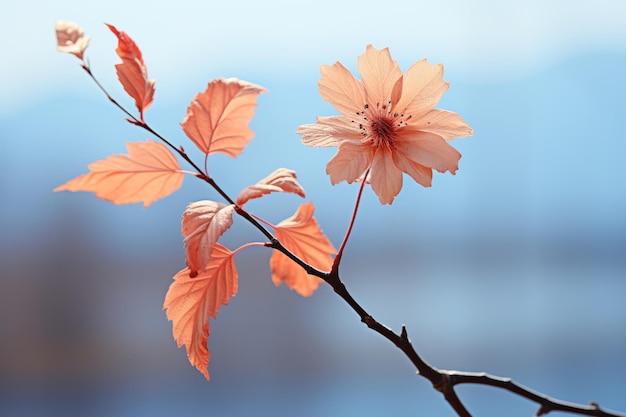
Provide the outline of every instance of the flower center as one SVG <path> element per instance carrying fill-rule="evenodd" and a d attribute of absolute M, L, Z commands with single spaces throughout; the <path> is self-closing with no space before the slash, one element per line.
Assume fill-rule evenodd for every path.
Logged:
<path fill-rule="evenodd" d="M 371 142 L 376 146 L 383 146 L 392 147 L 399 128 L 408 125 L 408 120 L 411 119 L 411 115 L 405 118 L 405 114 L 400 114 L 392 110 L 391 100 L 381 106 L 378 102 L 375 108 L 366 103 L 361 111 L 356 111 L 357 119 L 350 122 L 357 123 L 365 142 Z"/>
<path fill-rule="evenodd" d="M 392 117 L 387 116 L 378 114 L 370 122 L 370 134 L 376 146 L 387 145 L 391 145 L 392 140 L 394 135 L 394 121 Z"/>

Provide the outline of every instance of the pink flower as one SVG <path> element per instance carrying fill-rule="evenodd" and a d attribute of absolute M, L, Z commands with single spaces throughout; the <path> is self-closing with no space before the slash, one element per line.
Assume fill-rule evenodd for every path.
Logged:
<path fill-rule="evenodd" d="M 65 21 L 57 21 L 56 24 L 57 48 L 58 51 L 72 54 L 82 60 L 83 60 L 83 54 L 89 43 L 90 37 L 84 35 L 84 30 L 74 23 Z"/>
<path fill-rule="evenodd" d="M 340 63 L 321 67 L 322 78 L 319 82 L 319 94 L 340 112 L 342 116 L 318 117 L 316 124 L 301 125 L 296 133 L 301 134 L 304 145 L 321 147 L 338 146 L 338 152 L 328 163 L 326 171 L 333 185 L 345 180 L 350 183 L 358 179 L 370 167 L 369 181 L 382 204 L 391 204 L 402 187 L 402 172 L 406 173 L 418 183 L 426 187 L 431 185 L 433 168 L 440 172 L 448 171 L 455 174 L 461 154 L 448 144 L 447 140 L 472 135 L 473 131 L 458 114 L 434 108 L 450 84 L 442 80 L 443 65 L 432 65 L 425 59 L 413 64 L 403 75 L 387 48 L 380 51 L 369 45 L 365 53 L 358 58 L 358 68 L 363 81 L 358 80 Z"/>

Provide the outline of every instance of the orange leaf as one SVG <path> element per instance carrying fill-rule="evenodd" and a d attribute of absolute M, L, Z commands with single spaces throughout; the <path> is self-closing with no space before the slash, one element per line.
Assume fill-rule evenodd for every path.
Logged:
<path fill-rule="evenodd" d="M 291 217 L 282 221 L 274 228 L 276 236 L 283 245 L 303 261 L 319 269 L 329 271 L 332 265 L 332 256 L 336 250 L 322 231 L 313 216 L 314 210 L 314 205 L 310 202 L 301 205 L 295 214 Z M 273 283 L 278 286 L 281 282 L 285 282 L 287 286 L 303 296 L 310 296 L 315 291 L 322 279 L 308 274 L 298 265 L 281 252 L 275 250 L 270 260 Z"/>
<path fill-rule="evenodd" d="M 92 163 L 88 166 L 90 173 L 79 176 L 54 189 L 54 191 L 80 191 L 93 192 L 100 198 L 118 204 L 126 204 L 143 202 L 145 208 L 155 201 L 172 193 L 181 186 L 183 179 L 183 174 L 175 157 L 165 145 L 149 140 L 147 142 L 127 143 L 128 155 L 113 155 L 103 160 Z"/>
<path fill-rule="evenodd" d="M 237 205 L 241 206 L 251 199 L 258 198 L 266 194 L 274 192 L 289 192 L 294 193 L 304 198 L 305 196 L 305 192 L 301 186 L 296 180 L 296 175 L 295 171 L 284 168 L 280 168 L 254 185 L 249 186 L 242 190 L 238 196 L 236 201 Z"/>
<path fill-rule="evenodd" d="M 118 56 L 122 59 L 122 63 L 115 66 L 119 79 L 125 90 L 134 100 L 143 122 L 143 113 L 152 103 L 155 90 L 155 80 L 148 80 L 147 70 L 143 60 L 141 52 L 133 40 L 124 31 L 119 31 L 112 25 L 106 24 L 109 28 L 118 38 L 118 46 L 116 50 Z"/>
<path fill-rule="evenodd" d="M 257 96 L 267 91 L 262 87 L 232 78 L 211 81 L 205 91 L 196 95 L 188 107 L 186 115 L 181 125 L 185 133 L 198 147 L 206 155 L 213 153 L 220 152 L 232 157 L 239 155 L 255 134 L 248 126 L 254 114 Z"/>
<path fill-rule="evenodd" d="M 190 203 L 183 214 L 182 227 L 182 231 L 186 252 L 186 261 L 192 276 L 196 275 L 198 270 L 205 271 L 210 262 L 210 257 L 212 253 L 212 249 L 221 235 L 232 225 L 232 214 L 234 209 L 234 205 L 226 205 L 208 200 L 204 200 L 193 203 Z"/>
<path fill-rule="evenodd" d="M 188 267 L 180 271 L 174 276 L 174 281 L 170 286 L 165 298 L 163 307 L 166 311 L 166 316 L 173 324 L 173 335 L 179 347 L 185 345 L 189 362 L 194 366 L 209 380 L 208 365 L 210 356 L 207 345 L 209 330 L 209 317 L 215 318 L 221 305 L 227 305 L 231 297 L 236 295 L 238 288 L 238 276 L 232 252 L 217 243 L 213 248 L 211 255 L 212 260 L 206 271 L 192 278 Z"/>

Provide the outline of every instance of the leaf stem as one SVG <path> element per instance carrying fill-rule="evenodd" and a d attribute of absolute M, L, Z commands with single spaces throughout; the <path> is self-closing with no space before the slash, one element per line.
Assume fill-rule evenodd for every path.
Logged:
<path fill-rule="evenodd" d="M 249 213 L 251 216 L 252 217 L 271 228 L 273 229 L 277 226 L 274 225 L 268 221 L 252 213 Z"/>
<path fill-rule="evenodd" d="M 243 245 L 242 245 L 233 251 L 232 250 L 232 254 L 233 256 L 238 253 L 250 247 L 260 246 L 265 248 L 266 244 L 262 242 L 250 242 Z"/>

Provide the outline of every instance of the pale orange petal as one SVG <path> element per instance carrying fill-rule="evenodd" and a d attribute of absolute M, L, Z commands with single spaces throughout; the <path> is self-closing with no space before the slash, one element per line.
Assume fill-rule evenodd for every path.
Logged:
<path fill-rule="evenodd" d="M 403 88 L 401 97 L 395 108 L 397 112 L 418 117 L 432 109 L 439 101 L 448 88 L 449 83 L 442 80 L 443 72 L 443 67 L 440 63 L 432 65 L 425 59 L 414 64 L 408 69 L 403 78 Z"/>
<path fill-rule="evenodd" d="M 432 109 L 422 117 L 412 123 L 412 126 L 420 130 L 433 133 L 441 137 L 446 140 L 469 136 L 473 135 L 473 130 L 457 113 L 438 109 Z"/>
<path fill-rule="evenodd" d="M 367 101 L 367 95 L 364 87 L 361 81 L 357 80 L 341 63 L 338 62 L 331 66 L 321 65 L 321 71 L 322 77 L 319 82 L 319 92 L 323 99 L 334 106 L 339 112 L 348 117 L 352 118 L 356 117 L 356 112 L 362 111 Z"/>
<path fill-rule="evenodd" d="M 391 204 L 396 196 L 400 191 L 402 187 L 402 171 L 394 164 L 392 151 L 385 147 L 381 147 L 377 149 L 372 162 L 372 166 L 370 176 L 370 180 L 372 188 L 379 198 L 381 204 Z"/>
<path fill-rule="evenodd" d="M 326 169 L 326 173 L 330 176 L 331 182 L 334 185 L 344 180 L 351 183 L 358 179 L 370 165 L 374 156 L 374 148 L 370 145 L 357 142 L 350 142 L 346 141 L 339 145 L 337 153 L 328 163 Z"/>
<path fill-rule="evenodd" d="M 345 140 L 349 140 L 358 141 L 362 139 L 362 132 L 359 127 L 358 123 L 344 116 L 339 116 L 325 117 L 319 116 L 315 124 L 302 125 L 297 129 L 296 133 L 302 136 L 302 143 L 307 146 L 324 147 L 337 146 Z"/>
<path fill-rule="evenodd" d="M 419 164 L 435 169 L 440 172 L 450 171 L 453 175 L 458 168 L 458 162 L 461 158 L 461 154 L 441 137 L 433 133 L 425 132 L 416 129 L 411 126 L 408 126 L 402 129 L 402 134 L 394 142 L 395 147 L 397 152 L 403 153 L 406 157 Z"/>
<path fill-rule="evenodd" d="M 432 169 L 417 163 L 408 158 L 403 154 L 394 151 L 393 156 L 393 161 L 400 170 L 406 173 L 413 178 L 414 181 L 425 187 L 430 187 L 432 184 Z"/>
<path fill-rule="evenodd" d="M 402 73 L 398 66 L 397 62 L 392 59 L 388 48 L 378 50 L 371 45 L 368 45 L 364 54 L 358 57 L 358 68 L 361 75 L 362 81 L 368 96 L 370 106 L 383 105 L 390 105 L 392 98 L 392 91 L 394 86 L 400 77 L 402 77 Z"/>
<path fill-rule="evenodd" d="M 392 90 L 391 97 L 391 104 L 392 108 L 395 108 L 400 99 L 402 94 L 403 84 L 404 79 L 403 76 L 400 76 L 394 85 Z"/>

